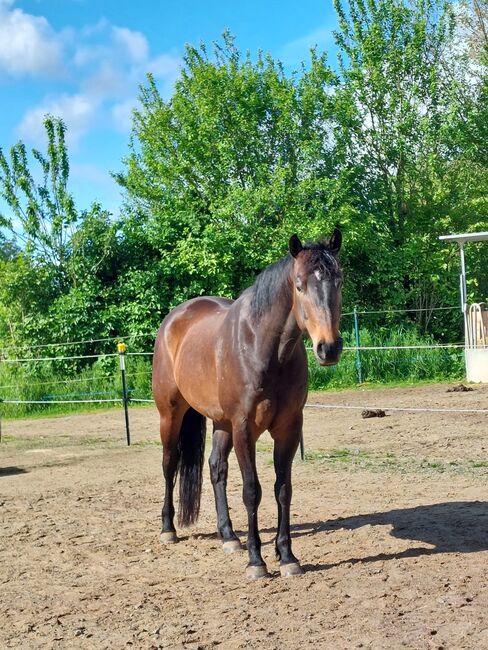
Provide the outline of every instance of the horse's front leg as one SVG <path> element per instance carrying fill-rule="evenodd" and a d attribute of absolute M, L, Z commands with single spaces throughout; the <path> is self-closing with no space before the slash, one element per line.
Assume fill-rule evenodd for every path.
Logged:
<path fill-rule="evenodd" d="M 215 498 L 217 517 L 217 525 L 218 531 L 223 543 L 223 550 L 227 553 L 232 553 L 241 550 L 241 545 L 239 540 L 233 530 L 232 523 L 230 518 L 226 491 L 228 471 L 228 457 L 232 447 L 232 432 L 221 429 L 217 424 L 214 424 L 213 441 L 212 452 L 209 459 L 210 474 Z"/>
<path fill-rule="evenodd" d="M 249 561 L 245 574 L 251 579 L 268 576 L 266 565 L 261 555 L 261 542 L 258 529 L 258 521 L 257 514 L 262 494 L 261 486 L 259 482 L 256 468 L 255 443 L 247 429 L 243 427 L 239 428 L 234 425 L 233 430 L 233 441 L 243 480 L 243 500 L 248 514 L 248 531 L 247 546 L 249 557 Z"/>
<path fill-rule="evenodd" d="M 276 476 L 275 487 L 275 493 L 278 509 L 278 525 L 275 545 L 277 557 L 280 561 L 280 572 L 283 577 L 301 574 L 302 570 L 297 559 L 292 553 L 290 529 L 290 507 L 292 495 L 292 488 L 291 475 L 293 459 L 297 450 L 302 429 L 303 419 L 301 414 L 292 421 L 272 429 L 271 434 L 274 440 L 274 463 Z"/>

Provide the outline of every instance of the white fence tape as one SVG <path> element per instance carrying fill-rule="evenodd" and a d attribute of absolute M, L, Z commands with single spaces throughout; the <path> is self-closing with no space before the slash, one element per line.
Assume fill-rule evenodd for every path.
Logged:
<path fill-rule="evenodd" d="M 443 408 L 429 408 L 407 407 L 376 406 L 342 405 L 328 405 L 308 403 L 304 406 L 311 408 L 328 409 L 372 410 L 395 411 L 418 412 L 456 413 L 481 413 L 488 414 L 488 409 L 465 409 Z"/>

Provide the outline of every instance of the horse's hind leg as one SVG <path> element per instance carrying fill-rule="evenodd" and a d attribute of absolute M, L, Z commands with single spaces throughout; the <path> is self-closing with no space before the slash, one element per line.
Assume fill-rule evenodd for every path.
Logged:
<path fill-rule="evenodd" d="M 230 553 L 241 550 L 241 544 L 234 532 L 229 514 L 228 504 L 226 491 L 228 471 L 228 457 L 232 447 L 232 432 L 221 429 L 214 422 L 213 441 L 212 452 L 209 459 L 209 463 L 211 479 L 214 492 L 217 515 L 217 525 L 219 534 L 223 542 L 223 551 Z"/>
<path fill-rule="evenodd" d="M 174 486 L 180 458 L 179 437 L 182 419 L 183 415 L 172 413 L 169 408 L 167 414 L 160 413 L 160 431 L 161 441 L 163 445 L 163 455 L 162 466 L 165 485 L 165 492 L 164 501 L 162 509 L 162 526 L 160 539 L 162 544 L 170 544 L 177 541 L 176 530 L 174 524 L 174 518 L 175 512 L 173 498 Z"/>

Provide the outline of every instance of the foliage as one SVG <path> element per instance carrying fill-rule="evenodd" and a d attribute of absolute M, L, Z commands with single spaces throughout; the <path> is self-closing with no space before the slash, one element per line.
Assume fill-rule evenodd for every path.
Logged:
<path fill-rule="evenodd" d="M 227 33 L 222 44 L 216 44 L 212 59 L 203 46 L 199 49 L 188 47 L 183 71 L 170 101 L 164 102 L 151 75 L 141 93 L 141 107 L 135 112 L 130 155 L 126 161 L 126 171 L 116 177 L 127 191 L 129 203 L 147 226 L 148 245 L 159 253 L 158 270 L 172 285 L 171 306 L 199 293 L 235 295 L 252 281 L 259 269 L 283 254 L 291 228 L 312 237 L 325 232 L 349 210 L 347 199 L 347 179 L 342 178 L 330 133 L 334 104 L 331 94 L 337 80 L 323 56 L 312 55 L 311 67 L 298 78 L 286 76 L 281 66 L 269 56 L 258 55 L 256 62 L 239 54 L 231 37 Z"/>
<path fill-rule="evenodd" d="M 0 216 L 0 224 L 24 243 L 22 250 L 14 247 L 4 239 L 0 240 L 5 259 L 0 260 L 0 340 L 31 344 L 102 337 L 113 332 L 120 325 L 109 323 L 106 313 L 107 303 L 111 302 L 111 290 L 120 262 L 118 251 L 118 225 L 100 205 L 95 203 L 86 211 L 79 213 L 68 190 L 69 172 L 68 154 L 65 142 L 65 124 L 60 120 L 47 115 L 45 122 L 48 150 L 45 155 L 38 150 L 32 150 L 33 163 L 40 164 L 42 181 L 37 183 L 22 141 L 11 147 L 9 161 L 0 148 L 0 192 L 10 212 L 9 216 Z"/>
<path fill-rule="evenodd" d="M 472 215 L 468 212 L 452 216 L 452 191 L 446 191 L 446 181 L 453 176 L 452 151 L 450 139 L 453 117 L 458 111 L 456 80 L 445 73 L 446 53 L 453 44 L 454 16 L 451 7 L 442 0 L 418 0 L 411 2 L 400 0 L 350 0 L 345 7 L 340 0 L 334 0 L 340 23 L 336 35 L 342 84 L 337 93 L 339 139 L 345 148 L 347 162 L 354 171 L 354 191 L 373 246 L 369 247 L 360 239 L 355 241 L 362 249 L 356 253 L 363 258 L 362 268 L 353 262 L 350 275 L 364 288 L 356 290 L 366 305 L 381 303 L 398 306 L 430 308 L 455 302 L 457 261 L 449 248 L 436 245 L 437 237 L 453 229 L 470 230 Z M 358 229 L 354 221 L 350 229 Z M 462 170 L 469 176 L 469 167 Z"/>
<path fill-rule="evenodd" d="M 46 116 L 46 152 L 28 151 L 21 141 L 6 154 L 0 148 L 0 192 L 7 206 L 0 227 L 17 235 L 13 243 L 0 231 L 0 342 L 30 355 L 32 345 L 153 333 L 168 310 L 185 299 L 202 294 L 238 295 L 265 265 L 285 254 L 290 233 L 312 239 L 328 233 L 338 223 L 344 234 L 342 261 L 345 271 L 344 303 L 346 308 L 409 310 L 406 316 L 371 316 L 363 328 L 386 342 L 402 327 L 401 339 L 460 341 L 463 327 L 458 312 L 433 310 L 458 304 L 458 259 L 456 247 L 437 241 L 440 234 L 486 230 L 488 209 L 488 62 L 484 40 L 485 0 L 465 0 L 465 7 L 440 0 L 334 0 L 340 26 L 335 36 L 340 59 L 337 69 L 330 66 L 326 54 L 313 50 L 299 73 L 288 74 L 280 63 L 264 53 L 242 55 L 228 32 L 209 52 L 205 45 L 187 48 L 181 73 L 170 100 L 164 100 L 152 75 L 142 87 L 124 166 L 115 176 L 125 192 L 125 203 L 117 219 L 95 202 L 86 212 L 78 210 L 69 191 L 69 162 L 63 121 Z M 364 361 L 369 378 L 447 376 L 459 373 L 459 360 L 437 351 L 424 362 L 418 353 L 405 365 L 399 356 L 389 355 L 400 368 L 393 373 L 372 353 Z M 488 300 L 488 269 L 484 247 L 471 245 L 467 251 L 470 299 Z M 325 383 L 336 386 L 351 381 L 353 370 L 346 354 L 341 367 Z M 80 361 L 59 361 L 50 371 L 74 377 L 85 371 Z M 113 350 L 112 340 L 84 347 L 85 354 Z"/>
<path fill-rule="evenodd" d="M 37 183 L 31 173 L 25 145 L 20 141 L 10 149 L 10 164 L 0 148 L 0 192 L 12 212 L 12 216 L 0 216 L 0 225 L 15 231 L 14 225 L 16 221 L 20 224 L 20 231 L 15 233 L 25 242 L 27 252 L 50 263 L 62 273 L 68 253 L 69 232 L 78 218 L 72 197 L 66 189 L 69 175 L 69 162 L 64 140 L 66 128 L 62 120 L 46 116 L 44 123 L 48 141 L 46 156 L 36 149 L 32 149 L 32 156 L 40 165 L 42 172 L 42 182 Z"/>
<path fill-rule="evenodd" d="M 451 380 L 460 379 L 464 376 L 463 350 L 458 348 L 420 348 L 416 349 L 363 350 L 360 355 L 362 378 L 363 384 Z M 358 384 L 357 355 L 352 351 L 345 351 L 339 364 L 329 368 L 320 367 L 315 363 L 312 352 L 309 355 L 309 385 L 312 390 L 353 387 Z M 361 346 L 365 347 L 378 346 L 401 348 L 405 346 L 428 346 L 436 342 L 429 337 L 420 337 L 415 329 L 411 328 L 407 330 L 388 330 L 379 333 L 365 329 L 360 330 Z M 343 334 L 345 348 L 354 346 L 354 332 L 346 330 Z"/>
<path fill-rule="evenodd" d="M 118 400 L 113 403 L 102 402 L 97 406 L 105 409 L 114 405 L 119 409 L 122 404 L 122 382 L 118 357 L 102 357 L 90 366 L 70 374 L 65 373 L 59 362 L 27 363 L 9 363 L 0 365 L 0 400 L 38 401 L 45 402 L 40 404 L 0 405 L 2 416 L 13 417 L 35 414 L 63 413 L 87 408 L 87 404 L 55 404 L 61 400 L 71 401 L 94 400 Z M 151 363 L 146 357 L 136 357 L 127 358 L 126 382 L 129 398 L 151 398 Z"/>
<path fill-rule="evenodd" d="M 9 363 L 0 365 L 0 399 L 39 400 L 46 404 L 12 405 L 5 404 L 1 406 L 3 415 L 11 417 L 33 414 L 57 413 L 75 411 L 81 407 L 77 404 L 47 405 L 54 400 L 119 399 L 122 394 L 121 378 L 117 357 L 102 357 L 89 367 L 71 373 L 59 362 L 25 363 Z M 369 350 L 361 353 L 363 384 L 429 381 L 442 381 L 460 379 L 463 375 L 463 363 L 462 350 L 454 348 L 428 349 Z M 325 368 L 318 365 L 311 351 L 309 351 L 309 388 L 313 390 L 350 388 L 358 384 L 356 352 L 345 350 L 338 366 Z M 360 332 L 362 346 L 398 346 L 429 345 L 434 342 L 431 337 L 419 336 L 414 328 L 404 329 L 385 328 L 373 330 L 362 328 Z M 149 356 L 129 356 L 126 360 L 128 393 L 132 399 L 151 399 L 151 364 Z M 346 346 L 354 346 L 354 332 L 346 330 L 343 334 Z M 139 349 L 151 349 L 152 340 L 146 338 Z M 138 350 L 137 341 L 130 341 L 130 350 Z M 54 348 L 45 352 L 48 356 L 59 354 Z M 82 352 L 81 346 L 71 351 Z M 118 408 L 122 405 L 121 400 L 114 405 Z M 101 404 L 105 408 L 111 405 Z"/>

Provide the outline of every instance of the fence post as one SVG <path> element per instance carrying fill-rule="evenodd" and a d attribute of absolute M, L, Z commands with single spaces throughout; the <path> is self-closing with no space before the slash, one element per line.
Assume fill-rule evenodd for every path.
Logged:
<path fill-rule="evenodd" d="M 355 305 L 354 310 L 354 325 L 355 333 L 356 349 L 357 347 L 356 354 L 356 366 L 358 377 L 358 381 L 361 385 L 362 381 L 362 372 L 360 350 L 360 342 L 359 321 L 357 308 Z"/>
<path fill-rule="evenodd" d="M 119 356 L 120 367 L 122 380 L 122 398 L 124 407 L 127 445 L 130 446 L 130 430 L 129 425 L 128 404 L 129 400 L 127 392 L 125 370 L 125 354 L 127 347 L 125 343 L 119 342 L 117 345 Z"/>

